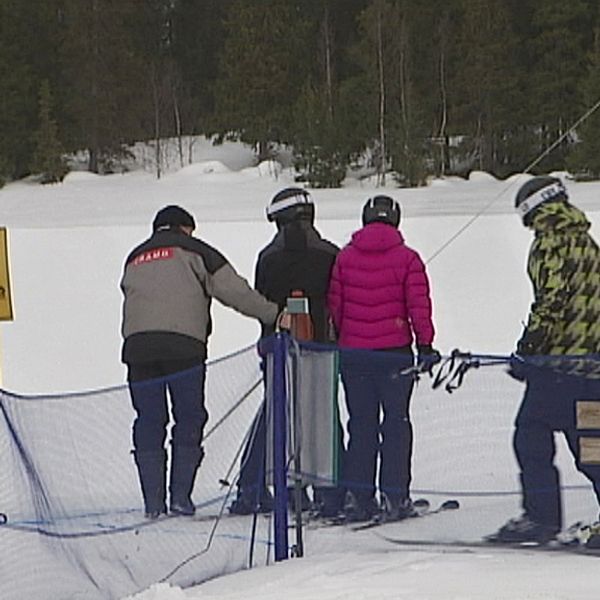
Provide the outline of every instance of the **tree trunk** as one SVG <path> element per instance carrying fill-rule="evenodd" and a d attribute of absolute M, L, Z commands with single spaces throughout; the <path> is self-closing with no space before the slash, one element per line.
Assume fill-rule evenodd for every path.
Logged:
<path fill-rule="evenodd" d="M 260 140 L 257 145 L 258 161 L 261 162 L 272 159 L 273 158 L 272 154 L 272 150 L 271 146 L 269 142 L 264 140 Z"/>
<path fill-rule="evenodd" d="M 158 180 L 161 176 L 161 141 L 160 137 L 161 133 L 160 126 L 160 96 L 157 81 L 156 67 L 154 64 L 151 69 L 151 79 L 153 95 L 154 115 L 154 128 L 155 148 L 155 152 L 156 174 Z"/>
<path fill-rule="evenodd" d="M 448 113 L 445 62 L 446 64 L 446 30 L 448 19 L 444 16 L 439 26 L 440 38 L 439 75 L 441 114 L 440 127 L 437 135 L 439 142 L 440 155 L 439 159 L 438 176 L 443 177 L 446 173 L 448 157 L 448 138 L 446 134 L 447 119 Z"/>
<path fill-rule="evenodd" d="M 332 47 L 330 33 L 330 24 L 329 7 L 325 6 L 324 18 L 322 27 L 324 39 L 325 63 L 326 86 L 327 104 L 329 118 L 333 120 L 333 84 L 332 61 Z"/>
<path fill-rule="evenodd" d="M 379 11 L 377 17 L 377 51 L 378 61 L 379 83 L 379 131 L 380 159 L 378 167 L 378 185 L 385 186 L 386 156 L 386 142 L 385 119 L 385 109 L 386 101 L 385 88 L 384 69 L 383 50 L 382 13 L 381 5 L 379 5 Z"/>
<path fill-rule="evenodd" d="M 100 155 L 99 140 L 100 136 L 99 131 L 100 122 L 99 115 L 98 72 L 99 66 L 99 56 L 100 52 L 98 30 L 99 26 L 98 21 L 98 9 L 97 0 L 91 0 L 92 21 L 91 40 L 91 47 L 92 63 L 91 68 L 90 99 L 92 114 L 91 133 L 92 147 L 89 153 L 89 160 L 88 167 L 91 172 L 95 173 L 99 173 L 99 153 Z"/>
<path fill-rule="evenodd" d="M 98 153 L 96 148 L 90 147 L 88 150 L 88 170 L 93 173 L 98 173 L 98 167 L 99 169 L 98 160 Z"/>
<path fill-rule="evenodd" d="M 174 87 L 172 96 L 174 115 L 175 121 L 176 133 L 178 145 L 178 151 L 180 162 L 180 167 L 183 168 L 184 166 L 183 144 L 182 135 L 182 128 L 181 117 L 177 95 Z"/>

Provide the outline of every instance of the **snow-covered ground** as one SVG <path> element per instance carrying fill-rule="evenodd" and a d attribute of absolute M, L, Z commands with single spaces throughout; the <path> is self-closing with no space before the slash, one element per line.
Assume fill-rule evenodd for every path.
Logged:
<path fill-rule="evenodd" d="M 220 249 L 241 273 L 251 281 L 257 252 L 274 235 L 263 211 L 274 192 L 294 182 L 291 174 L 273 163 L 252 166 L 250 153 L 231 145 L 231 161 L 223 147 L 212 158 L 209 146 L 203 149 L 203 160 L 157 179 L 143 171 L 100 177 L 85 173 L 71 173 L 62 184 L 41 187 L 29 182 L 12 183 L 0 190 L 1 225 L 8 226 L 15 321 L 1 324 L 2 388 L 24 394 L 88 390 L 123 383 L 125 371 L 120 363 L 120 281 L 123 259 L 131 247 L 147 237 L 155 211 L 166 204 L 178 203 L 196 215 L 197 235 Z M 332 551 L 332 544 L 311 547 L 305 558 L 227 576 L 186 591 L 161 584 L 137 595 L 135 600 L 228 599 L 240 598 L 333 600 L 339 598 L 437 600 L 504 599 L 568 600 L 597 598 L 598 559 L 523 551 L 483 550 L 470 554 L 459 551 L 406 550 L 387 544 L 372 534 L 352 538 L 339 534 L 339 549 Z M 468 181 L 456 179 L 435 181 L 423 189 L 385 189 L 403 205 L 402 230 L 407 241 L 426 259 L 432 284 L 438 349 L 446 353 L 457 347 L 479 353 L 510 353 L 532 297 L 524 269 L 531 236 L 513 213 L 513 198 L 522 176 L 499 182 L 485 173 L 474 173 Z M 350 179 L 342 189 L 312 191 L 317 208 L 317 226 L 324 236 L 341 245 L 360 224 L 361 205 L 377 190 L 369 183 Z M 258 335 L 258 325 L 215 303 L 214 332 L 208 351 L 212 359 L 252 343 Z M 600 239 L 600 184 L 567 182 L 573 203 L 587 211 L 596 239 Z"/>

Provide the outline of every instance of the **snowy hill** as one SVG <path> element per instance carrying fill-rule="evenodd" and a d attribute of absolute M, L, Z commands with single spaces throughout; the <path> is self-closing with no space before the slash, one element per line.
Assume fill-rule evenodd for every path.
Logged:
<path fill-rule="evenodd" d="M 264 216 L 264 209 L 274 192 L 293 183 L 292 174 L 271 163 L 254 167 L 237 147 L 234 159 L 203 156 L 203 160 L 157 179 L 143 171 L 101 177 L 83 173 L 71 173 L 62 184 L 41 187 L 29 182 L 15 182 L 0 190 L 1 224 L 9 228 L 15 322 L 2 324 L 2 387 L 18 393 L 48 393 L 91 389 L 123 383 L 125 370 L 119 361 L 121 297 L 119 287 L 123 259 L 131 247 L 148 236 L 153 215 L 164 204 L 179 203 L 196 215 L 198 236 L 219 248 L 239 271 L 251 281 L 257 252 L 275 232 Z M 161 585 L 138 595 L 135 600 L 230 599 L 238 598 L 331 600 L 335 598 L 436 600 L 499 599 L 590 600 L 598 597 L 596 578 L 598 559 L 497 550 L 470 553 L 397 549 L 370 532 L 356 538 L 343 531 L 328 534 L 338 536 L 338 551 L 318 552 L 318 544 L 308 547 L 306 558 L 225 577 L 186 591 Z M 433 287 L 434 317 L 438 332 L 436 346 L 445 353 L 456 347 L 477 352 L 510 353 L 532 297 L 525 271 L 526 255 L 531 236 L 512 212 L 514 195 L 523 175 L 503 182 L 477 172 L 468 181 L 455 179 L 435 181 L 425 189 L 385 189 L 404 207 L 401 228 L 407 240 L 426 260 Z M 318 229 L 335 243 L 344 244 L 360 223 L 360 209 L 369 195 L 381 191 L 368 182 L 349 181 L 341 190 L 314 190 Z M 209 353 L 214 358 L 254 342 L 258 334 L 258 325 L 216 304 Z M 595 238 L 600 240 L 600 183 L 567 183 L 573 203 L 587 211 Z"/>

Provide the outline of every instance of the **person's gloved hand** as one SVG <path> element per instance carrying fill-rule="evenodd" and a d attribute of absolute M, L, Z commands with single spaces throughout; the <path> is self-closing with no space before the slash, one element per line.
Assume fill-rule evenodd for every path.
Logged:
<path fill-rule="evenodd" d="M 544 336 L 545 338 L 543 331 L 539 330 L 535 330 L 531 331 L 526 329 L 521 338 L 517 343 L 516 351 L 516 355 L 521 356 L 543 354 Z"/>
<path fill-rule="evenodd" d="M 525 381 L 527 378 L 527 367 L 525 362 L 521 356 L 517 353 L 512 353 L 509 360 L 509 365 L 507 371 L 510 376 L 514 379 L 521 382 Z"/>
<path fill-rule="evenodd" d="M 431 345 L 418 345 L 417 350 L 418 350 L 417 363 L 421 367 L 421 371 L 430 373 L 435 365 L 441 361 L 441 355 L 438 350 L 434 349 Z"/>
<path fill-rule="evenodd" d="M 270 336 L 261 338 L 257 343 L 257 350 L 259 355 L 263 360 L 268 354 L 273 352 L 273 337 L 271 334 Z M 261 364 L 262 366 L 262 359 Z"/>

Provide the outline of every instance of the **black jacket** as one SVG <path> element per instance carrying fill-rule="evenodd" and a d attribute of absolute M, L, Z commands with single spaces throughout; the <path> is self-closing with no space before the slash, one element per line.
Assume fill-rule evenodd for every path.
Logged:
<path fill-rule="evenodd" d="M 259 252 L 255 274 L 255 288 L 268 299 L 278 304 L 280 310 L 284 307 L 287 299 L 293 290 L 302 290 L 309 299 L 310 313 L 312 317 L 315 331 L 315 341 L 322 342 L 332 341 L 326 299 L 331 271 L 339 248 L 330 242 L 323 239 L 314 227 L 307 221 L 295 221 L 281 228 L 271 242 Z M 263 337 L 273 333 L 273 326 L 263 325 Z"/>

